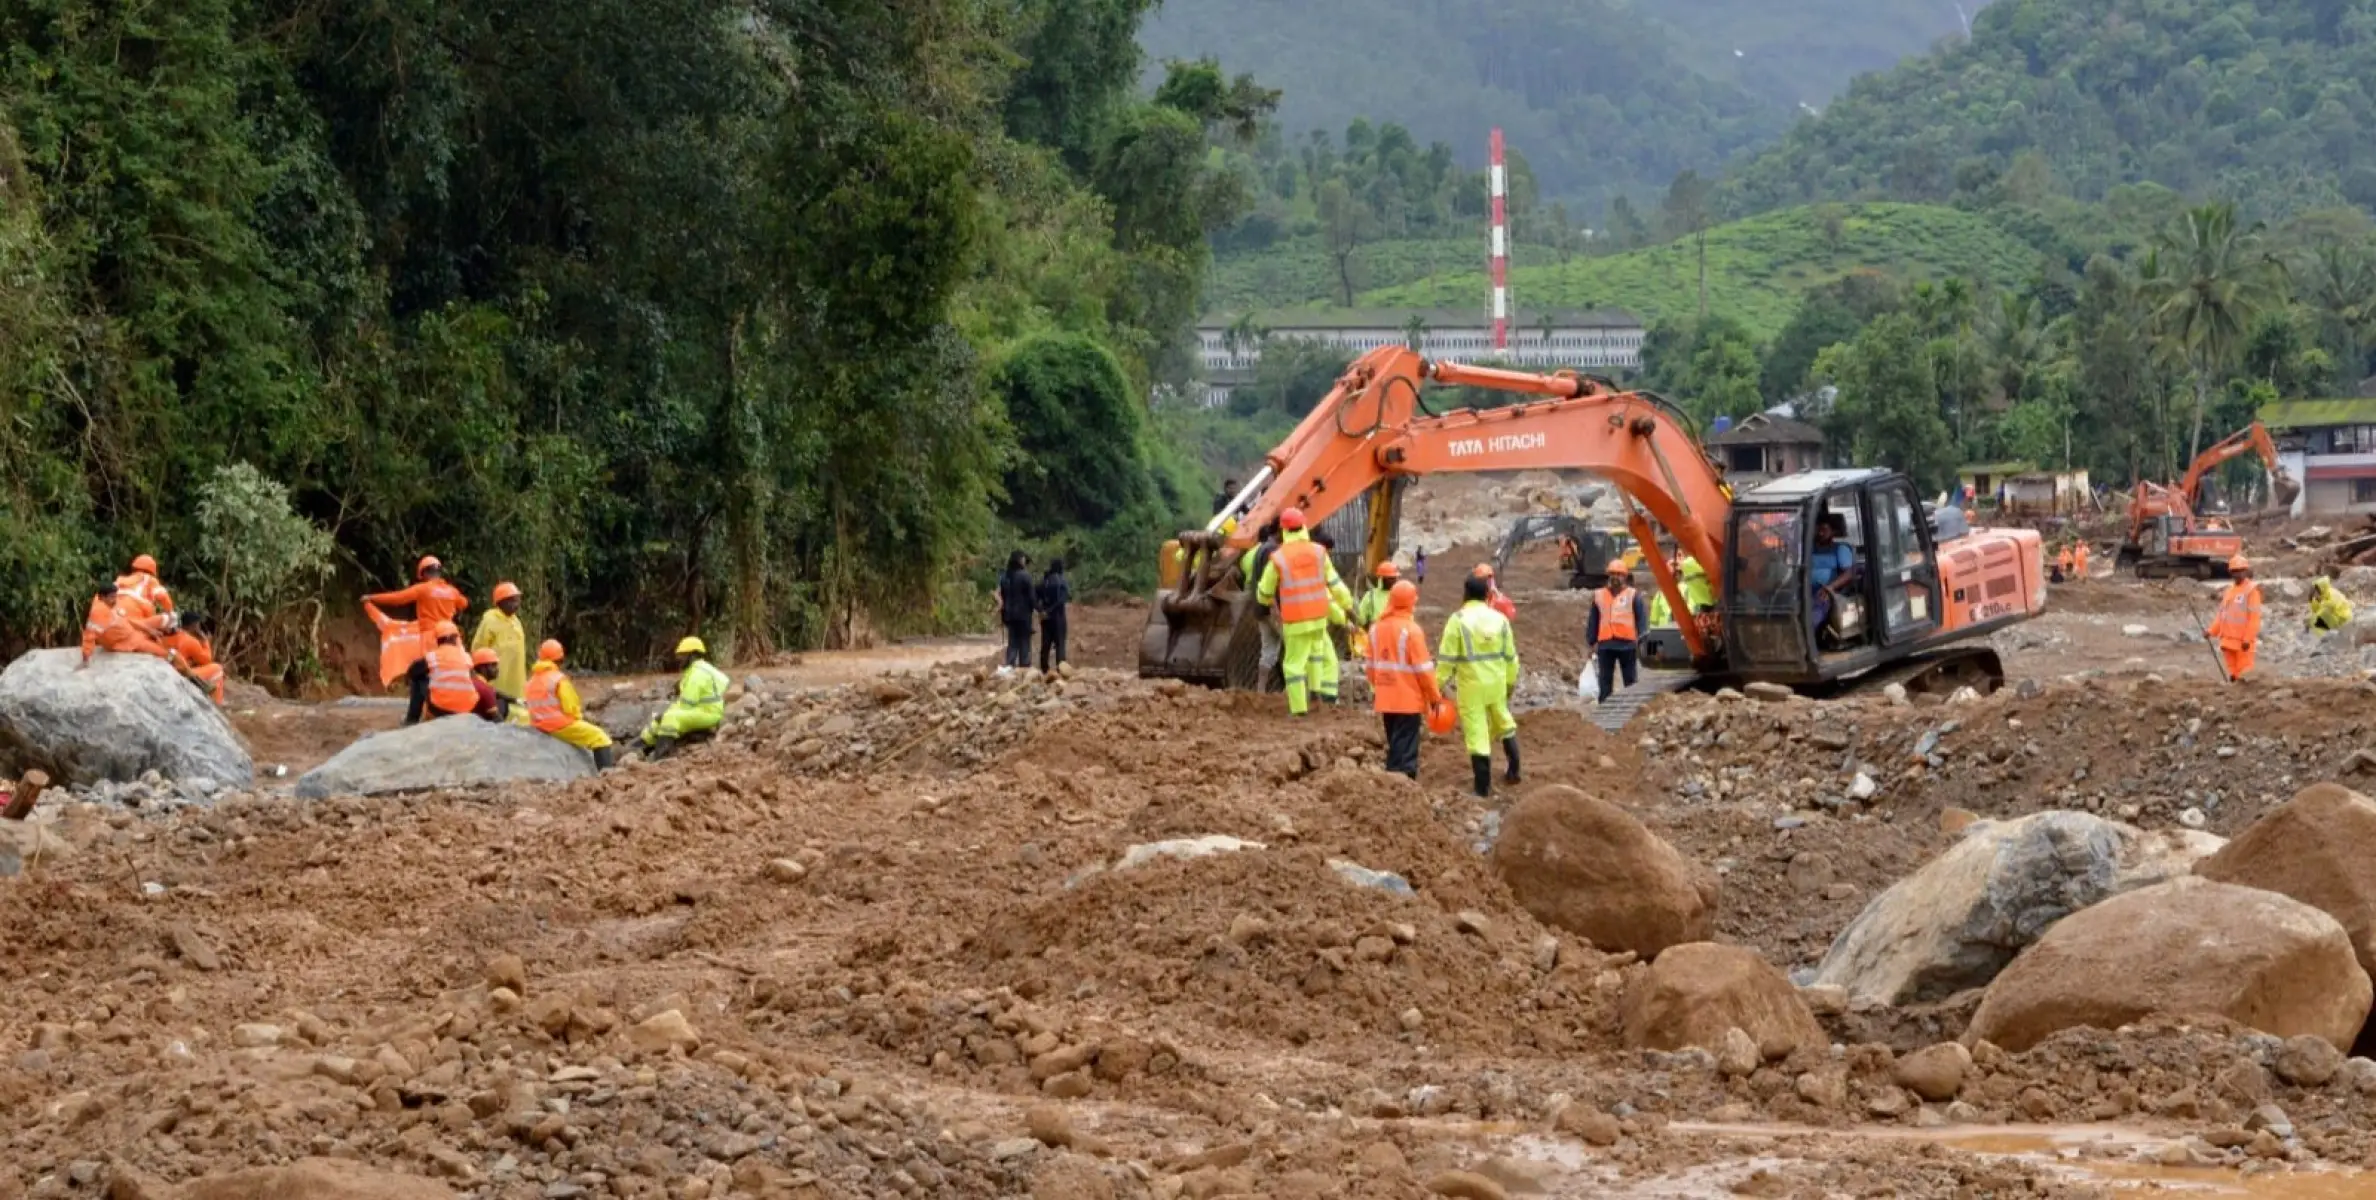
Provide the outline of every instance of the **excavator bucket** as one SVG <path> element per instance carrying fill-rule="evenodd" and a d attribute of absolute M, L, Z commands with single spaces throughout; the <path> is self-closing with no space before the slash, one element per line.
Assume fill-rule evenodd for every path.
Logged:
<path fill-rule="evenodd" d="M 2302 485 L 2289 473 L 2281 467 L 2271 472 L 2272 490 L 2276 507 L 2290 507 L 2301 493 Z"/>
<path fill-rule="evenodd" d="M 1250 591 L 1237 583 L 1234 559 L 1222 538 L 1208 532 L 1188 532 L 1164 546 L 1160 589 L 1148 613 L 1139 656 L 1139 675 L 1144 678 L 1175 678 L 1217 687 L 1252 690 L 1262 685 L 1260 618 Z"/>

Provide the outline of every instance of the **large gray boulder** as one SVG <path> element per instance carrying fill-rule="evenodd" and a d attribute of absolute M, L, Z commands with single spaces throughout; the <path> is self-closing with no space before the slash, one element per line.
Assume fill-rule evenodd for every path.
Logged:
<path fill-rule="evenodd" d="M 1813 983 L 1843 988 L 1854 998 L 1892 1004 L 1931 1001 L 1988 984 L 2022 950 L 2063 917 L 2121 893 L 2187 874 L 2196 862 L 2224 844 L 2216 836 L 2181 830 L 2150 833 L 2084 813 L 2049 811 L 2009 821 L 1974 823 L 1958 843 L 1875 897 L 1837 939 L 1819 967 Z"/>
<path fill-rule="evenodd" d="M 85 787 L 105 781 L 129 782 L 152 770 L 169 780 L 211 785 L 215 789 L 249 787 L 253 781 L 252 759 L 229 722 L 204 694 L 160 659 L 141 654 L 97 653 L 86 668 L 76 648 L 29 651 L 0 672 L 0 770 L 42 769 L 60 786 Z"/>
<path fill-rule="evenodd" d="M 364 795 L 526 781 L 563 781 L 591 774 L 594 768 L 590 753 L 525 727 L 492 723 L 468 715 L 433 719 L 411 727 L 366 736 L 299 779 L 295 794 L 302 799 L 318 799 L 335 795 Z"/>

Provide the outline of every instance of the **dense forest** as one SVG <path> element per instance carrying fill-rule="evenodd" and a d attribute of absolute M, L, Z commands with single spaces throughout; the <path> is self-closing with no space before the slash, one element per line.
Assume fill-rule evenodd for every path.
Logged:
<path fill-rule="evenodd" d="M 2235 196 L 2252 213 L 2270 214 L 2339 203 L 2376 206 L 2376 157 L 2368 153 L 2376 126 L 2376 8 L 2362 0 L 2000 0 L 1975 18 L 1972 38 L 1856 83 L 1848 94 L 1734 173 L 1727 200 L 1739 212 L 1826 199 L 1863 198 L 1941 201 L 2009 168 L 2024 153 L 2037 155 L 2072 195 L 2094 200 L 2121 183 L 2150 181 L 2186 194 Z"/>
<path fill-rule="evenodd" d="M 1144 93 L 1135 27 L 1152 0 L 879 1 L 556 0 L 351 6 L 240 0 L 129 7 L 92 0 L 21 0 L 0 11 L 0 479 L 0 634 L 13 643 L 68 634 L 94 582 L 138 551 L 155 551 L 186 601 L 215 609 L 244 668 L 301 676 L 327 580 L 402 582 L 418 553 L 437 552 L 474 595 L 505 577 L 526 587 L 537 622 L 598 664 L 699 629 L 746 652 L 919 628 L 978 605 L 962 584 L 1000 529 L 1130 541 L 1202 498 L 1203 480 L 1148 429 L 1143 398 L 1156 379 L 1178 375 L 1213 230 L 1233 224 L 1247 200 L 1239 178 L 1210 164 L 1209 147 L 1251 133 L 1277 97 L 1208 63 L 1177 64 Z"/>

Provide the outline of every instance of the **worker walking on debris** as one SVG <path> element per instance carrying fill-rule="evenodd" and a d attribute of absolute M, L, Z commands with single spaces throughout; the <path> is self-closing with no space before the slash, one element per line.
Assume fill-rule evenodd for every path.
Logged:
<path fill-rule="evenodd" d="M 412 668 L 417 688 L 425 692 L 428 708 L 437 716 L 471 714 L 479 711 L 481 681 L 475 680 L 471 654 L 463 648 L 459 627 L 449 620 L 440 620 L 431 627 L 432 644 L 423 659 Z"/>
<path fill-rule="evenodd" d="M 141 554 L 131 560 L 128 573 L 116 579 L 120 601 L 136 616 L 155 617 L 173 613 L 176 608 L 171 595 L 158 578 L 156 561 L 151 555 Z"/>
<path fill-rule="evenodd" d="M 1489 603 L 1490 581 L 1474 574 L 1464 581 L 1464 604 L 1447 621 L 1438 647 L 1436 673 L 1439 685 L 1456 700 L 1461 728 L 1472 766 L 1475 794 L 1482 799 L 1491 795 L 1491 747 L 1498 739 L 1507 757 L 1506 783 L 1520 783 L 1520 762 L 1515 723 L 1508 706 L 1520 669 L 1513 625 Z"/>
<path fill-rule="evenodd" d="M 1594 604 L 1587 614 L 1586 643 L 1591 647 L 1595 662 L 1600 699 L 1605 703 L 1614 693 L 1614 680 L 1620 671 L 1626 687 L 1637 683 L 1639 637 L 1650 621 L 1645 599 L 1631 584 L 1630 570 L 1621 558 L 1607 563 L 1605 587 L 1593 594 Z"/>
<path fill-rule="evenodd" d="M 708 661 L 705 643 L 698 636 L 687 636 L 679 642 L 674 653 L 682 669 L 676 700 L 652 720 L 639 734 L 647 758 L 655 760 L 666 757 L 684 736 L 716 729 L 723 722 L 729 679 L 723 671 Z"/>
<path fill-rule="evenodd" d="M 1386 592 L 1385 608 L 1370 628 L 1367 676 L 1373 692 L 1373 710 L 1381 715 L 1384 728 L 1387 769 L 1417 780 L 1424 714 L 1442 700 L 1425 634 L 1416 621 L 1417 588 L 1409 582 L 1397 581 Z"/>
<path fill-rule="evenodd" d="M 521 700 L 527 676 L 525 633 L 517 614 L 522 606 L 522 592 L 513 582 L 502 581 L 492 591 L 493 607 L 482 616 L 471 643 L 472 650 L 493 649 L 499 665 L 492 682 L 496 692 L 511 701 Z"/>
<path fill-rule="evenodd" d="M 102 582 L 90 603 L 81 640 L 81 659 L 87 666 L 96 649 L 119 653 L 140 653 L 174 661 L 173 652 L 160 641 L 167 633 L 162 619 L 141 613 L 140 606 L 124 600 L 116 581 L 109 579 Z"/>
<path fill-rule="evenodd" d="M 2321 576 L 2313 581 L 2308 614 L 2308 627 L 2315 632 L 2331 632 L 2342 628 L 2351 622 L 2354 610 L 2350 600 L 2334 586 L 2329 578 Z"/>
<path fill-rule="evenodd" d="M 1063 559 L 1054 558 L 1037 585 L 1035 601 L 1039 615 L 1041 636 L 1039 666 L 1043 673 L 1052 672 L 1068 661 L 1068 621 L 1071 593 Z"/>
<path fill-rule="evenodd" d="M 606 731 L 584 719 L 581 700 L 569 677 L 559 666 L 565 657 L 564 645 L 557 640 L 549 639 L 542 642 L 526 688 L 525 703 L 532 728 L 592 753 L 597 769 L 608 769 L 615 762 L 615 748 Z"/>
<path fill-rule="evenodd" d="M 1290 714 L 1301 716 L 1308 711 L 1314 672 L 1329 671 L 1329 696 L 1334 695 L 1334 651 L 1327 647 L 1332 606 L 1350 610 L 1353 601 L 1326 550 L 1306 533 L 1304 512 L 1291 506 L 1279 515 L 1281 543 L 1262 568 L 1256 593 L 1258 603 L 1275 610 L 1281 629 L 1282 656 L 1280 662 Z"/>
<path fill-rule="evenodd" d="M 1003 625 L 1007 640 L 1001 672 L 1026 668 L 1030 666 L 1033 617 L 1036 603 L 1036 588 L 1028 572 L 1028 557 L 1021 550 L 1010 553 L 1006 570 L 1000 577 L 992 609 Z"/>
<path fill-rule="evenodd" d="M 434 641 L 439 623 L 451 624 L 468 606 L 467 597 L 443 578 L 442 562 L 434 556 L 423 556 L 416 565 L 416 583 L 404 589 L 362 597 L 368 612 L 372 607 L 410 606 L 413 612 L 409 634 L 392 631 L 392 624 L 380 626 L 383 643 L 383 676 L 385 680 L 392 652 L 403 664 L 410 686 L 405 726 L 419 723 L 428 704 L 429 675 L 422 664 Z M 408 646 L 418 646 L 420 658 L 408 655 Z M 468 671 L 467 654 L 460 656 L 464 675 Z"/>
<path fill-rule="evenodd" d="M 171 652 L 185 674 L 210 694 L 212 700 L 219 708 L 225 704 L 225 668 L 214 659 L 210 640 L 202 632 L 207 622 L 202 613 L 179 614 L 176 626 L 163 638 L 163 643 Z"/>
<path fill-rule="evenodd" d="M 2263 599 L 2260 587 L 2253 579 L 2251 565 L 2242 554 L 2230 558 L 2228 565 L 2232 582 L 2221 596 L 2216 614 L 2205 631 L 2206 637 L 2218 644 L 2225 674 L 2230 683 L 2239 680 L 2252 669 L 2263 620 Z"/>

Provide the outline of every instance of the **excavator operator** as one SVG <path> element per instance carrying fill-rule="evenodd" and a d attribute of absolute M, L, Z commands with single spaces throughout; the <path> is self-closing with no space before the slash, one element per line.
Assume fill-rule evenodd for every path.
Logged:
<path fill-rule="evenodd" d="M 1836 514 L 1826 514 L 1819 518 L 1815 532 L 1815 547 L 1809 562 L 1809 580 L 1814 590 L 1812 607 L 1813 627 L 1819 632 L 1830 615 L 1836 597 L 1856 583 L 1860 576 L 1853 548 L 1839 539 L 1841 522 Z"/>

